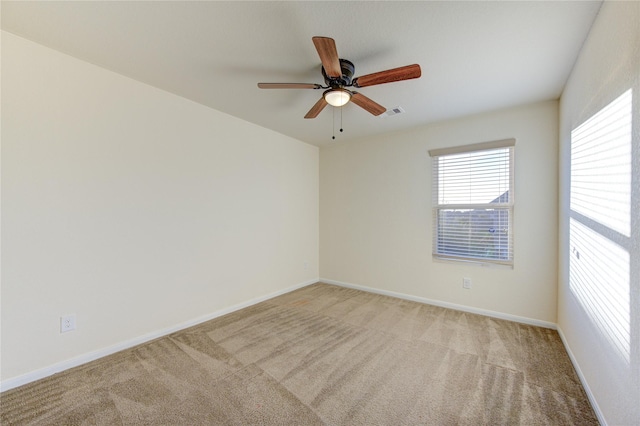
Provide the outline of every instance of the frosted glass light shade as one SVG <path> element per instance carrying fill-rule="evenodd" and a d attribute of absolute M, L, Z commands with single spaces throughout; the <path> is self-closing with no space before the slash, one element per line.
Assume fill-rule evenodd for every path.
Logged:
<path fill-rule="evenodd" d="M 351 95 L 347 90 L 343 89 L 333 89 L 324 93 L 324 97 L 327 103 L 335 107 L 339 107 L 344 105 L 350 101 Z"/>

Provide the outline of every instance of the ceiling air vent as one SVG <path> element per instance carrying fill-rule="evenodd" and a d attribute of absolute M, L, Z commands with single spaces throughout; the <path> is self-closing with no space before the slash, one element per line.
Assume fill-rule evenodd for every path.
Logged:
<path fill-rule="evenodd" d="M 397 106 L 387 110 L 384 114 L 381 115 L 381 117 L 385 117 L 392 116 L 406 112 L 405 111 L 402 107 L 398 106 Z"/>

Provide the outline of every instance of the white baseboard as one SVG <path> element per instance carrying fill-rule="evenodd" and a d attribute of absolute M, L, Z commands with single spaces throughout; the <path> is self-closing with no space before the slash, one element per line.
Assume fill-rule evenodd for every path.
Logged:
<path fill-rule="evenodd" d="M 601 425 L 606 426 L 607 422 L 605 421 L 604 416 L 597 403 L 597 401 L 590 388 L 587 382 L 571 349 L 561 328 L 558 326 L 556 327 L 565 348 L 576 372 L 595 413 Z"/>
<path fill-rule="evenodd" d="M 524 317 L 483 309 L 436 300 L 391 291 L 383 290 L 355 284 L 328 279 L 320 278 L 320 282 L 356 289 L 372 293 L 399 298 L 403 299 L 437 306 L 491 317 L 501 319 L 557 330 L 557 326 L 555 323 Z"/>
<path fill-rule="evenodd" d="M 94 351 L 80 355 L 71 359 L 12 378 L 0 382 L 0 393 L 52 375 L 57 373 L 115 353 L 179 331 L 239 310 L 309 285 L 316 283 L 320 279 L 313 279 L 298 284 L 272 293 L 255 298 L 176 325 L 156 331 Z"/>

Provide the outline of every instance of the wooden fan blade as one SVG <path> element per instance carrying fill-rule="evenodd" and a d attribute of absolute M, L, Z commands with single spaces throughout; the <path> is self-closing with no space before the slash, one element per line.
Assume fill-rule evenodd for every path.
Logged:
<path fill-rule="evenodd" d="M 333 78 L 342 77 L 342 72 L 335 42 L 332 38 L 315 36 L 312 39 L 321 60 L 326 75 Z"/>
<path fill-rule="evenodd" d="M 296 83 L 258 83 L 258 87 L 262 89 L 319 89 L 323 87 L 318 84 Z"/>
<path fill-rule="evenodd" d="M 378 104 L 369 98 L 357 92 L 353 92 L 351 98 L 351 102 L 359 106 L 374 115 L 377 116 L 385 112 L 386 108 Z"/>
<path fill-rule="evenodd" d="M 305 116 L 304 118 L 307 119 L 311 119 L 317 117 L 320 112 L 326 107 L 327 103 L 323 96 L 321 97 L 317 103 L 313 106 Z"/>
<path fill-rule="evenodd" d="M 421 75 L 421 67 L 417 64 L 405 66 L 358 77 L 353 80 L 353 86 L 358 87 L 363 87 L 411 79 L 419 78 Z"/>

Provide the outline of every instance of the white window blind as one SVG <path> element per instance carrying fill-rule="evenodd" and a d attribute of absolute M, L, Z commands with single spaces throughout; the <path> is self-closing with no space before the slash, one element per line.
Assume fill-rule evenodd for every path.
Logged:
<path fill-rule="evenodd" d="M 632 123 L 632 91 L 630 89 L 584 123 L 571 132 L 571 183 L 570 206 L 571 210 L 587 217 L 628 237 L 631 229 Z"/>
<path fill-rule="evenodd" d="M 429 151 L 433 164 L 433 255 L 437 258 L 496 263 L 513 265 L 513 234 L 512 230 L 514 194 L 513 161 L 515 139 L 508 139 L 460 147 Z"/>
<path fill-rule="evenodd" d="M 569 288 L 601 335 L 620 356 L 620 360 L 628 365 L 633 355 L 633 339 L 632 334 L 634 322 L 632 307 L 633 260 L 631 249 L 633 243 L 634 217 L 638 212 L 633 203 L 634 184 L 633 179 L 633 90 L 629 89 L 571 132 L 571 170 L 569 236 Z"/>

